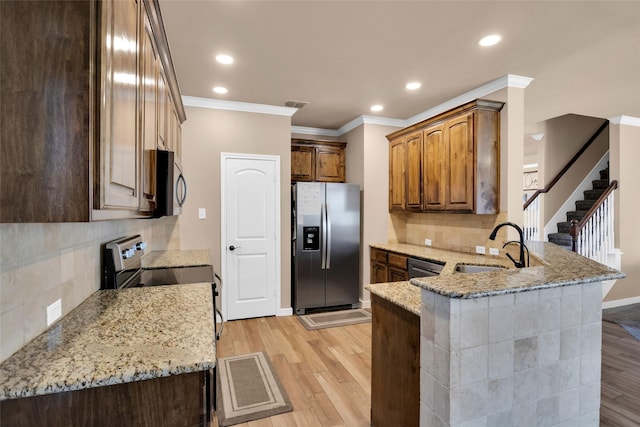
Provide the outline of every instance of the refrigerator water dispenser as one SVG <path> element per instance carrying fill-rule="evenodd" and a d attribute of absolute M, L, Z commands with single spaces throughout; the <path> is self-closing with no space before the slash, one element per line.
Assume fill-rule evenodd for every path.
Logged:
<path fill-rule="evenodd" d="M 303 227 L 303 251 L 320 251 L 320 240 L 319 236 L 320 232 L 319 227 L 316 226 L 312 227 Z"/>

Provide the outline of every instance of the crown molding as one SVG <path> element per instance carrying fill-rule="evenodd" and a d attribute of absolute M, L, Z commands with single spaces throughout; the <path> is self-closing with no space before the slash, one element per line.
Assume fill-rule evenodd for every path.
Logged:
<path fill-rule="evenodd" d="M 408 126 L 414 124 L 432 117 L 463 104 L 488 95 L 497 91 L 508 87 L 525 88 L 533 81 L 533 78 L 508 74 L 487 83 L 477 88 L 471 90 L 425 111 L 406 120 Z"/>
<path fill-rule="evenodd" d="M 182 100 L 185 106 L 224 110 L 264 114 L 286 116 L 292 117 L 298 110 L 294 108 L 242 102 L 187 96 L 182 96 Z"/>
<path fill-rule="evenodd" d="M 339 132 L 336 130 L 309 127 L 295 126 L 291 126 L 291 133 L 318 136 L 323 136 L 336 137 L 340 136 Z"/>
<path fill-rule="evenodd" d="M 625 125 L 637 127 L 640 127 L 640 118 L 639 118 L 621 115 L 623 116 L 619 116 L 612 118 L 609 119 L 610 122 L 616 125 Z"/>

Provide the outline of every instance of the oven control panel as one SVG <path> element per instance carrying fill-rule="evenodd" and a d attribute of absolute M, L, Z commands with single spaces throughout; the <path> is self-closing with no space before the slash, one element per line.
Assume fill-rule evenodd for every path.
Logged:
<path fill-rule="evenodd" d="M 108 261 L 112 261 L 116 273 L 117 272 L 130 269 L 140 265 L 142 257 L 143 257 L 147 246 L 146 242 L 143 242 L 140 235 L 136 235 L 134 236 L 128 237 L 108 242 L 105 246 L 106 251 L 105 256 L 112 258 Z"/>

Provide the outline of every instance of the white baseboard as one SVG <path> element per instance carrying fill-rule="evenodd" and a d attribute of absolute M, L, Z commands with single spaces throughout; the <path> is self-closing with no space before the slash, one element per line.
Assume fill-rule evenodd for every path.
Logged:
<path fill-rule="evenodd" d="M 371 308 L 371 301 L 369 300 L 361 300 L 363 299 L 359 300 L 360 304 L 360 308 L 366 309 L 367 308 Z"/>
<path fill-rule="evenodd" d="M 617 307 L 624 306 L 637 303 L 640 303 L 640 296 L 636 297 L 634 297 L 616 300 L 604 302 L 602 304 L 602 308 L 604 309 Z"/>
<path fill-rule="evenodd" d="M 280 317 L 281 316 L 289 316 L 293 315 L 293 311 L 292 307 L 287 307 L 283 308 L 279 308 L 276 314 L 276 316 Z"/>

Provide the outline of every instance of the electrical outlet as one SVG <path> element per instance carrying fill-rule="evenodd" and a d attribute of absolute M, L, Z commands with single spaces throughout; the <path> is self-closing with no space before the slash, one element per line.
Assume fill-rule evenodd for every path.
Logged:
<path fill-rule="evenodd" d="M 427 246 L 431 246 L 432 244 L 432 243 L 431 239 L 426 239 L 425 238 L 424 243 Z"/>
<path fill-rule="evenodd" d="M 499 249 L 497 248 L 490 248 L 489 251 L 490 255 L 498 256 L 499 254 Z"/>
<path fill-rule="evenodd" d="M 201 219 L 206 219 L 206 208 L 199 208 L 198 211 L 198 218 Z"/>
<path fill-rule="evenodd" d="M 61 305 L 61 299 L 58 299 L 53 303 L 48 306 L 47 305 L 47 310 L 46 314 L 47 318 L 47 326 L 51 325 L 54 322 L 59 318 L 61 317 L 62 306 Z"/>
<path fill-rule="evenodd" d="M 476 246 L 476 253 L 481 254 L 485 254 L 486 252 L 486 250 L 484 246 Z"/>

